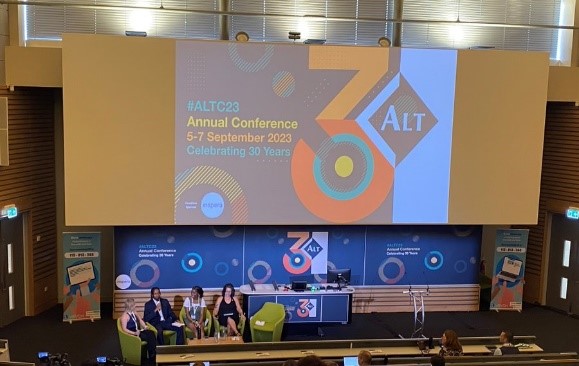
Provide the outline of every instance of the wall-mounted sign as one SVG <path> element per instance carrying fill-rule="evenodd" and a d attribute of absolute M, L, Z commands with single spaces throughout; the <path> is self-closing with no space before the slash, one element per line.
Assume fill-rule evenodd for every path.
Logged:
<path fill-rule="evenodd" d="M 579 220 L 579 208 L 573 207 L 569 207 L 566 211 L 566 217 L 570 219 Z"/>
<path fill-rule="evenodd" d="M 1 217 L 6 217 L 10 219 L 16 217 L 18 214 L 18 210 L 16 206 L 14 205 L 6 205 L 8 206 L 4 206 L 1 211 Z"/>

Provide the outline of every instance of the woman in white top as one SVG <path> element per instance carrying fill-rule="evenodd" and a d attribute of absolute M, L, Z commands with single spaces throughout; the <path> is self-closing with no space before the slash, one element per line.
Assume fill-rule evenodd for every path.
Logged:
<path fill-rule="evenodd" d="M 185 323 L 187 327 L 193 331 L 194 336 L 200 339 L 204 337 L 204 319 L 206 307 L 205 299 L 204 301 L 203 296 L 203 289 L 198 286 L 193 286 L 191 290 L 191 296 L 186 298 L 184 302 L 184 306 L 186 310 L 186 314 Z"/>

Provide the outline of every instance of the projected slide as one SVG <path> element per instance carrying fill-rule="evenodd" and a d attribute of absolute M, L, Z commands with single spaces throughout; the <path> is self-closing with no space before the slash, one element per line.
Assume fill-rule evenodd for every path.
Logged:
<path fill-rule="evenodd" d="M 457 51 L 451 50 L 414 50 L 333 46 L 304 46 L 219 42 L 194 42 L 178 41 L 176 49 L 175 208 L 174 224 L 293 224 L 358 223 L 369 224 L 402 223 L 447 223 Z"/>

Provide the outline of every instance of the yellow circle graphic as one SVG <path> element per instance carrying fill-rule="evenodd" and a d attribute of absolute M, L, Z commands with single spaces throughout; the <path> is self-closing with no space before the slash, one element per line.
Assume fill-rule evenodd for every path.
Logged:
<path fill-rule="evenodd" d="M 351 175 L 353 171 L 353 163 L 352 159 L 348 156 L 341 156 L 336 160 L 335 165 L 335 170 L 338 176 L 343 177 L 347 177 Z"/>

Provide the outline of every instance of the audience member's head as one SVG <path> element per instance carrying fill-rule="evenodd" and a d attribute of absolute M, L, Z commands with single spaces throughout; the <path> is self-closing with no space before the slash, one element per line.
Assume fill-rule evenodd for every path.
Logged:
<path fill-rule="evenodd" d="M 499 339 L 500 343 L 504 343 L 502 344 L 508 343 L 513 344 L 514 342 L 514 337 L 511 331 L 507 330 L 503 330 L 500 335 Z"/>
<path fill-rule="evenodd" d="M 281 365 L 284 366 L 296 366 L 298 365 L 298 361 L 293 359 L 291 359 L 286 361 Z"/>
<path fill-rule="evenodd" d="M 372 360 L 372 356 L 370 352 L 366 350 L 363 350 L 359 352 L 358 357 L 358 365 L 362 366 L 371 365 Z"/>
<path fill-rule="evenodd" d="M 300 366 L 325 366 L 323 360 L 317 356 L 315 355 L 310 355 L 302 358 L 298 361 L 297 365 Z"/>
<path fill-rule="evenodd" d="M 433 355 L 432 357 L 431 355 L 430 362 L 431 366 L 445 366 L 445 361 L 444 357 L 437 355 Z"/>
<path fill-rule="evenodd" d="M 204 366 L 204 362 L 200 361 L 194 361 L 196 362 L 192 363 L 192 366 Z"/>
<path fill-rule="evenodd" d="M 334 361 L 328 360 L 324 360 L 323 362 L 324 366 L 338 366 L 338 363 Z"/>
<path fill-rule="evenodd" d="M 457 334 L 454 330 L 446 329 L 448 330 L 445 330 L 441 338 L 441 342 L 444 347 L 451 350 L 462 350 L 462 347 L 459 341 Z"/>

